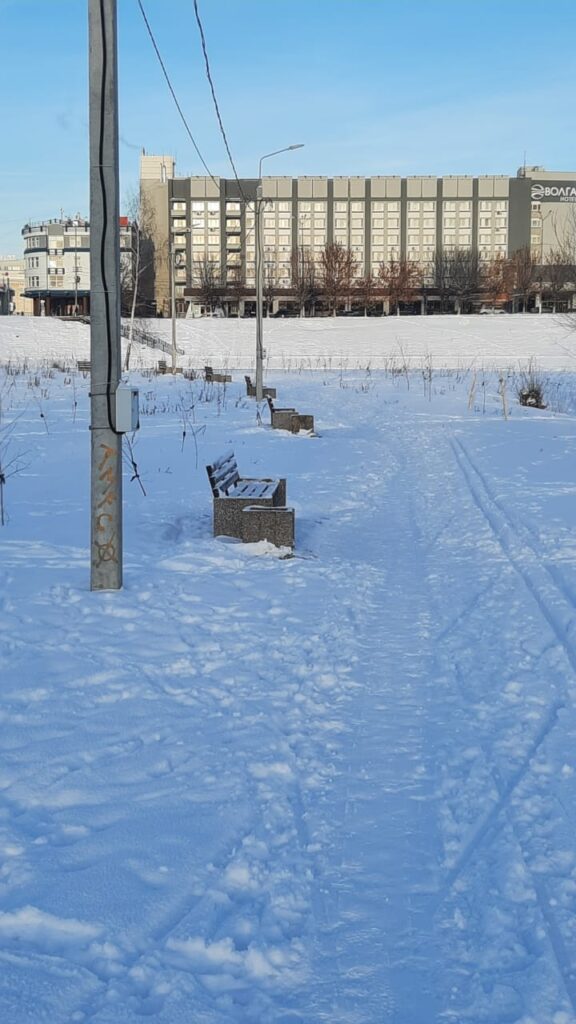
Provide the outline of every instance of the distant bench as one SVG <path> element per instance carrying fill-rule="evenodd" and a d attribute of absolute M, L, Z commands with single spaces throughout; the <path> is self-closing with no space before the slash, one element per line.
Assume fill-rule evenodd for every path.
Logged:
<path fill-rule="evenodd" d="M 247 392 L 247 397 L 256 397 L 256 386 L 252 382 L 249 376 L 245 375 L 245 379 Z M 263 398 L 276 398 L 277 392 L 275 388 L 263 387 L 262 392 Z"/>
<path fill-rule="evenodd" d="M 213 536 L 229 536 L 250 543 L 267 540 L 276 546 L 294 548 L 294 508 L 286 508 L 286 480 L 282 478 L 241 478 L 234 453 L 230 451 L 206 467 L 213 495 Z"/>
<path fill-rule="evenodd" d="M 206 382 L 221 383 L 228 383 L 232 381 L 232 375 L 220 373 L 215 373 L 211 366 L 205 366 L 204 369 L 205 378 Z"/>
<path fill-rule="evenodd" d="M 274 404 L 271 397 L 267 396 L 267 400 L 270 411 L 272 428 L 290 431 L 292 433 L 298 433 L 302 431 L 314 432 L 314 417 L 310 414 L 303 414 L 299 413 L 293 408 L 275 408 Z"/>
<path fill-rule="evenodd" d="M 77 360 L 77 367 L 78 371 L 85 373 L 91 372 L 91 360 Z"/>

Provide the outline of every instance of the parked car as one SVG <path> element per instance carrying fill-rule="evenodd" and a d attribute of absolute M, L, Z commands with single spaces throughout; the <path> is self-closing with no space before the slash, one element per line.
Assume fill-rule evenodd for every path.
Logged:
<path fill-rule="evenodd" d="M 484 315 L 485 314 L 505 314 L 506 311 L 502 308 L 498 307 L 482 306 L 480 310 L 480 314 Z"/>
<path fill-rule="evenodd" d="M 274 318 L 292 318 L 298 316 L 298 311 L 286 308 L 281 308 L 271 315 Z"/>

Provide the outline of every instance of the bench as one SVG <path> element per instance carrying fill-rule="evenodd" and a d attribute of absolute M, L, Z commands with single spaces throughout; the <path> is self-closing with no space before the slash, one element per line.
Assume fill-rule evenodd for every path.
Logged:
<path fill-rule="evenodd" d="M 78 371 L 85 373 L 91 372 L 91 360 L 77 360 L 77 367 Z"/>
<path fill-rule="evenodd" d="M 314 432 L 314 417 L 310 414 L 303 414 L 299 413 L 293 408 L 275 408 L 274 404 L 271 398 L 267 397 L 268 404 L 271 416 L 271 425 L 273 429 L 289 430 L 292 433 L 298 433 L 302 431 Z"/>
<path fill-rule="evenodd" d="M 219 383 L 228 383 L 232 381 L 232 375 L 220 373 L 214 373 L 212 366 L 205 366 L 204 369 L 205 378 L 206 382 Z"/>
<path fill-rule="evenodd" d="M 294 547 L 294 509 L 286 507 L 286 480 L 282 478 L 246 478 L 240 477 L 234 452 L 230 451 L 206 467 L 213 495 L 213 536 L 230 536 L 248 543 L 267 540 L 279 547 Z"/>
<path fill-rule="evenodd" d="M 247 397 L 256 398 L 256 386 L 252 382 L 249 376 L 245 375 L 245 379 L 247 392 Z M 264 398 L 276 398 L 277 392 L 275 388 L 263 387 L 262 392 Z"/>

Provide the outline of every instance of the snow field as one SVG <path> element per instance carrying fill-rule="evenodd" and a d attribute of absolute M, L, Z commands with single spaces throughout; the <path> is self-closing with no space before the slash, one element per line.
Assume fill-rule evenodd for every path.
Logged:
<path fill-rule="evenodd" d="M 81 374 L 40 371 L 0 376 L 4 423 L 11 423 L 10 450 L 23 464 L 5 488 L 8 523 L 0 533 L 0 1015 L 5 1024 L 135 1023 L 147 1015 L 161 1024 L 253 1022 L 276 1024 L 437 1024 L 447 1021 L 493 1024 L 574 1024 L 576 936 L 574 566 L 574 418 L 518 408 L 510 392 L 511 420 L 504 422 L 495 377 L 489 374 L 468 411 L 471 372 L 396 373 L 326 369 L 268 374 L 282 401 L 315 414 L 319 438 L 293 437 L 260 425 L 239 373 L 228 388 L 169 378 L 142 378 L 143 427 L 133 447 L 146 494 L 125 480 L 125 590 L 114 595 L 88 592 L 88 381 Z M 245 475 L 285 475 L 297 522 L 296 558 L 282 559 L 267 545 L 245 546 L 211 537 L 211 498 L 204 465 L 232 445 Z M 572 380 L 554 379 L 571 409 Z"/>

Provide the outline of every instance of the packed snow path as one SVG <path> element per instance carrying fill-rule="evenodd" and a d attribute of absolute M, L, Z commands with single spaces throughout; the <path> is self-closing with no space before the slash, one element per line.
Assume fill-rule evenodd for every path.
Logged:
<path fill-rule="evenodd" d="M 135 1024 L 146 1015 L 162 1024 L 440 1024 L 445 1021 L 479 1024 L 573 1024 L 576 1020 L 576 900 L 574 546 L 567 524 L 575 509 L 569 474 L 575 446 L 573 420 L 536 415 L 503 422 L 496 406 L 467 413 L 466 386 L 449 377 L 440 381 L 431 401 L 396 377 L 321 374 L 273 378 L 282 399 L 315 413 L 320 438 L 293 437 L 255 425 L 255 406 L 235 393 L 194 408 L 193 428 L 182 412 L 190 386 L 175 380 L 149 382 L 137 456 L 148 497 L 131 485 L 126 497 L 126 587 L 119 595 L 87 592 L 86 530 L 87 444 L 85 392 L 78 381 L 78 414 L 71 420 L 72 384 L 51 380 L 30 403 L 24 381 L 9 392 L 29 467 L 7 492 L 10 521 L 0 536 L 2 729 L 0 736 L 0 1018 L 4 1024 Z M 297 509 L 297 557 L 283 561 L 265 549 L 212 540 L 205 463 L 232 442 L 243 472 L 287 474 L 289 500 Z"/>

